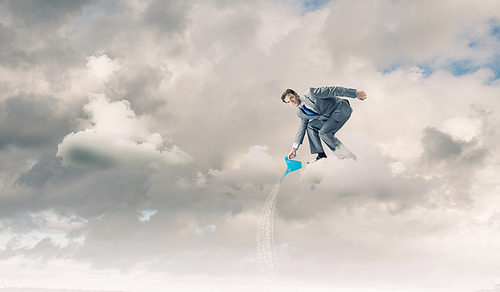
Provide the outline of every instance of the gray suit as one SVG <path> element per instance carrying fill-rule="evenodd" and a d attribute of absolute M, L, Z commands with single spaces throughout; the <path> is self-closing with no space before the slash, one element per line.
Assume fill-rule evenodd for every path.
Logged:
<path fill-rule="evenodd" d="M 338 97 L 343 97 L 356 98 L 357 90 L 334 86 L 330 87 L 311 88 L 307 90 L 302 99 L 302 103 L 305 103 L 308 108 L 314 110 L 318 115 L 314 116 L 308 115 L 300 108 L 297 109 L 297 115 L 302 119 L 295 140 L 295 144 L 301 144 L 307 131 L 311 152 L 313 154 L 324 152 L 321 142 L 322 139 L 339 159 L 348 158 L 356 159 L 355 155 L 348 149 L 335 137 L 335 133 L 345 124 L 350 117 L 352 110 L 349 101 Z"/>

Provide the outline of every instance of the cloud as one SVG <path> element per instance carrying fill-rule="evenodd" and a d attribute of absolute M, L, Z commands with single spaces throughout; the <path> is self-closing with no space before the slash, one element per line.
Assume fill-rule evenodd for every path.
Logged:
<path fill-rule="evenodd" d="M 216 178 L 219 183 L 223 185 L 227 185 L 239 189 L 245 184 L 258 185 L 273 183 L 277 181 L 278 175 L 274 169 L 276 165 L 272 157 L 268 154 L 269 148 L 266 146 L 257 145 L 250 148 L 248 153 L 243 156 L 235 170 L 218 170 L 210 169 L 209 173 L 212 177 Z"/>
<path fill-rule="evenodd" d="M 82 108 L 90 117 L 90 121 L 95 131 L 100 132 L 106 132 L 133 139 L 139 139 L 145 137 L 148 133 L 148 127 L 150 116 L 137 116 L 133 110 L 132 110 L 128 101 L 124 100 L 112 102 L 103 94 L 90 94 L 88 103 Z"/>
<path fill-rule="evenodd" d="M 88 62 L 87 61 L 87 66 L 96 77 L 100 79 L 104 79 L 114 72 L 120 69 L 120 64 L 115 61 L 111 60 L 107 55 L 103 55 L 97 58 L 95 56 L 91 56 L 87 58 Z"/>
<path fill-rule="evenodd" d="M 22 2 L 14 4 L 6 1 L 3 5 L 7 15 L 12 16 L 16 21 L 20 21 L 32 28 L 38 28 L 41 24 L 49 26 L 56 25 L 62 21 L 66 21 L 72 17 L 73 17 L 82 11 L 84 7 L 95 1 L 89 0 L 86 0 L 74 3 L 63 1 L 50 1 L 46 3 L 34 2 Z"/>
<path fill-rule="evenodd" d="M 158 29 L 159 32 L 165 32 L 182 33 L 186 29 L 189 20 L 188 15 L 190 5 L 189 1 L 184 1 L 176 0 L 167 2 L 161 1 L 151 1 L 148 5 L 146 10 L 143 15 L 145 23 Z"/>
<path fill-rule="evenodd" d="M 67 133 L 73 122 L 70 116 L 66 113 L 62 112 L 60 107 L 61 103 L 55 98 L 50 96 L 37 96 L 30 94 L 22 93 L 22 94 L 11 96 L 0 102 L 0 151 L 11 145 L 24 148 L 35 148 L 45 146 L 60 138 L 65 132 Z"/>
<path fill-rule="evenodd" d="M 401 66 L 406 67 L 412 64 L 431 64 L 437 67 L 446 66 L 458 60 L 465 59 L 474 64 L 485 64 L 485 59 L 492 60 L 497 53 L 479 45 L 471 45 L 478 42 L 478 38 L 486 42 L 492 41 L 492 36 L 487 32 L 492 19 L 496 19 L 491 12 L 498 10 L 498 4 L 490 4 L 480 7 L 471 7 L 468 1 L 462 1 L 453 5 L 442 2 L 435 2 L 428 6 L 418 5 L 408 2 L 389 3 L 382 1 L 370 3 L 370 10 L 363 9 L 364 2 L 359 2 L 353 5 L 342 2 L 328 5 L 330 10 L 321 33 L 323 42 L 327 43 L 333 58 L 339 65 L 344 64 L 350 59 L 369 59 L 376 66 L 383 69 Z M 363 17 L 363 23 L 358 22 L 356 17 Z M 445 16 L 439 11 L 449 11 Z M 335 25 L 340 21 L 344 25 Z"/>
<path fill-rule="evenodd" d="M 498 156 L 499 144 L 498 16 L 500 7 L 495 1 L 311 1 L 119 1 L 99 0 L 91 1 L 0 2 L 0 164 L 0 269 L 7 286 L 53 287 L 62 289 L 220 291 L 320 290 L 387 291 L 395 289 L 417 291 L 474 291 L 496 287 L 499 270 Z M 286 87 L 303 93 L 311 86 L 351 86 L 368 92 L 367 101 L 350 100 L 354 115 L 336 136 L 358 156 L 358 162 L 337 159 L 330 152 L 327 160 L 287 175 L 281 183 L 276 204 L 274 237 L 283 277 L 275 287 L 260 287 L 255 256 L 255 228 L 264 202 L 287 168 L 282 158 L 289 152 L 299 122 L 294 110 L 277 98 Z M 313 158 L 305 142 L 296 158 L 304 162 Z"/>
<path fill-rule="evenodd" d="M 401 162 L 390 163 L 373 144 L 363 139 L 357 139 L 357 146 L 358 162 L 351 160 L 338 160 L 332 154 L 328 159 L 312 164 L 305 164 L 298 177 L 293 173 L 288 175 L 282 182 L 294 185 L 285 190 L 294 194 L 295 198 L 287 201 L 280 209 L 281 214 L 288 220 L 305 220 L 333 212 L 338 212 L 338 208 L 343 209 L 352 206 L 364 206 L 372 203 L 384 205 L 391 214 L 397 214 L 429 203 L 432 192 L 441 186 L 442 182 L 432 177 L 427 179 L 419 175 L 412 175 L 404 170 L 396 176 L 393 171 L 393 164 L 405 167 Z"/>
<path fill-rule="evenodd" d="M 466 169 L 468 172 L 483 165 L 489 153 L 488 149 L 477 142 L 473 140 L 468 142 L 456 139 L 455 139 L 450 135 L 442 132 L 434 128 L 425 128 L 422 143 L 424 146 L 424 151 L 422 155 L 421 160 L 423 170 L 434 171 L 439 168 L 443 174 L 457 171 L 459 169 Z"/>
<path fill-rule="evenodd" d="M 495 286 L 495 287 L 491 289 L 483 289 L 475 291 L 476 292 L 496 292 L 500 291 L 500 284 L 493 285 Z"/>
<path fill-rule="evenodd" d="M 148 134 L 148 128 L 149 116 L 137 117 L 130 107 L 129 103 L 125 101 L 111 102 L 103 95 L 92 94 L 89 98 L 89 103 L 84 106 L 84 110 L 89 114 L 93 129 L 88 129 L 67 135 L 58 147 L 57 156 L 61 157 L 64 165 L 104 169 L 119 166 L 147 165 L 151 163 L 158 163 L 166 165 L 175 164 L 187 164 L 194 160 L 175 145 L 167 149 L 163 138 L 159 133 Z"/>
<path fill-rule="evenodd" d="M 108 133 L 99 133 L 93 130 L 87 130 L 67 135 L 58 148 L 57 156 L 62 157 L 64 166 L 75 166 L 104 169 L 121 165 L 146 165 L 152 163 L 160 163 L 165 165 L 178 164 L 186 164 L 192 162 L 192 158 L 187 154 L 174 145 L 171 149 L 162 151 L 157 148 L 163 143 L 163 138 L 158 134 L 152 134 L 149 139 L 139 144 L 133 140 L 125 138 L 121 136 Z"/>

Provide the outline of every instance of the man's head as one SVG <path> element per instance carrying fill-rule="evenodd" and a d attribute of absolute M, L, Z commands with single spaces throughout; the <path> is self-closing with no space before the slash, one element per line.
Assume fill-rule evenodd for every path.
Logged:
<path fill-rule="evenodd" d="M 282 101 L 292 106 L 299 107 L 300 107 L 301 103 L 300 97 L 299 96 L 294 90 L 290 89 L 286 89 L 283 93 L 281 97 Z"/>

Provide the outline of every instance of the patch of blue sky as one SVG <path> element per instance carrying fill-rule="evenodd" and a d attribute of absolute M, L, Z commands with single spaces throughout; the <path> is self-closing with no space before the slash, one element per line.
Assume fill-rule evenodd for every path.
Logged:
<path fill-rule="evenodd" d="M 378 72 L 380 72 L 384 75 L 389 74 L 393 72 L 401 69 L 404 70 L 410 69 L 415 70 L 413 69 L 418 68 L 420 73 L 425 77 L 427 77 L 432 74 L 435 70 L 436 69 L 432 67 L 432 62 L 425 61 L 420 63 L 416 64 L 410 60 L 403 58 L 401 58 L 397 61 L 389 64 L 388 66 L 384 67 L 378 68 Z"/>
<path fill-rule="evenodd" d="M 423 62 L 425 63 L 421 63 L 416 66 L 422 70 L 421 73 L 426 77 L 427 77 L 433 73 L 435 71 L 429 63 Z"/>
<path fill-rule="evenodd" d="M 321 9 L 328 3 L 331 1 L 329 0 L 305 0 L 302 3 L 302 7 L 304 15 L 305 13 Z"/>
<path fill-rule="evenodd" d="M 500 54 L 498 54 L 486 65 L 484 66 L 486 67 L 490 69 L 491 69 L 494 74 L 494 76 L 491 81 L 495 80 L 500 79 Z"/>
<path fill-rule="evenodd" d="M 389 63 L 385 66 L 378 67 L 376 71 L 380 72 L 385 75 L 395 71 L 401 68 L 405 68 L 408 63 L 410 63 L 410 61 L 406 58 L 403 56 L 398 56 L 400 57 L 396 57 L 393 62 Z"/>
<path fill-rule="evenodd" d="M 409 60 L 402 58 L 395 62 L 391 63 L 384 67 L 378 68 L 378 71 L 385 75 L 401 69 L 406 70 L 417 67 L 424 78 L 428 77 L 437 70 L 443 70 L 449 72 L 455 76 L 462 76 L 468 74 L 472 74 L 483 68 L 487 68 L 493 71 L 494 75 L 493 80 L 500 78 L 500 54 L 496 54 L 498 55 L 487 63 L 479 63 L 473 59 L 469 59 L 455 60 L 451 59 L 446 61 L 445 64 L 438 66 L 431 61 L 424 61 L 416 64 Z"/>
<path fill-rule="evenodd" d="M 480 69 L 481 67 L 471 60 L 460 60 L 456 61 L 452 61 L 448 64 L 444 66 L 443 67 L 442 69 L 447 71 L 451 73 L 455 76 L 460 76 L 473 73 Z"/>
<path fill-rule="evenodd" d="M 490 34 L 495 37 L 500 38 L 500 22 L 499 24 L 498 20 L 493 20 L 492 19 L 491 24 Z"/>
<path fill-rule="evenodd" d="M 402 66 L 402 64 L 400 63 L 392 63 L 387 67 L 383 68 L 379 68 L 378 71 L 385 75 L 386 74 L 388 74 L 401 68 Z"/>
<path fill-rule="evenodd" d="M 493 81 L 500 78 L 500 53 L 498 55 L 491 59 L 488 63 L 478 64 L 471 60 L 465 60 L 453 61 L 446 65 L 442 67 L 442 69 L 451 72 L 455 76 L 462 76 L 468 74 L 472 74 L 481 69 L 485 68 L 489 69 L 494 73 L 493 77 L 491 77 L 489 81 Z"/>
<path fill-rule="evenodd" d="M 470 48 L 476 48 L 480 46 L 480 42 L 478 41 L 473 41 L 469 43 L 468 46 Z"/>
<path fill-rule="evenodd" d="M 473 51 L 477 50 L 477 59 L 474 57 L 466 59 L 446 59 L 436 63 L 431 60 L 424 61 L 416 64 L 404 57 L 397 58 L 394 62 L 390 63 L 383 67 L 378 67 L 378 72 L 379 72 L 385 75 L 400 69 L 409 69 L 413 67 L 419 67 L 424 77 L 428 77 L 437 70 L 443 70 L 449 72 L 455 76 L 461 76 L 469 74 L 473 74 L 479 70 L 484 69 L 488 69 L 492 71 L 494 75 L 486 82 L 491 82 L 500 79 L 500 53 L 498 53 L 486 59 L 484 58 L 478 58 L 483 50 L 491 51 L 491 47 L 486 46 L 499 46 L 497 52 L 500 52 L 500 20 L 489 20 L 489 35 L 498 40 L 495 42 L 484 42 L 484 40 L 480 38 L 474 40 L 470 40 L 468 44 L 469 49 Z"/>
<path fill-rule="evenodd" d="M 402 63 L 394 63 L 385 68 L 380 68 L 378 71 L 382 73 L 384 75 L 388 74 L 400 69 L 408 68 L 412 67 L 416 67 L 421 70 L 420 73 L 426 77 L 430 75 L 434 72 L 434 69 L 427 63 L 423 63 L 415 65 L 410 66 L 406 65 L 404 67 Z"/>
<path fill-rule="evenodd" d="M 493 80 L 500 79 L 500 54 L 498 53 L 497 53 L 488 64 L 485 65 L 485 67 L 490 68 L 493 72 L 495 75 Z M 494 37 L 500 40 L 500 20 L 498 19 L 493 19 L 489 22 L 491 23 L 490 34 Z M 498 48 L 497 51 L 498 52 L 500 51 L 500 48 Z"/>

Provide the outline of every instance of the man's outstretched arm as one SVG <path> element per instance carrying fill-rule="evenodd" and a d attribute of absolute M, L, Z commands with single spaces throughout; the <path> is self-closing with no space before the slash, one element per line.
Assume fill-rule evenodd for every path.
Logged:
<path fill-rule="evenodd" d="M 321 87 L 317 88 L 310 87 L 309 92 L 317 98 L 323 98 L 343 97 L 356 98 L 357 96 L 357 91 L 356 89 L 346 88 L 338 86 L 329 86 L 325 87 Z"/>

